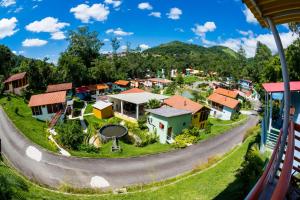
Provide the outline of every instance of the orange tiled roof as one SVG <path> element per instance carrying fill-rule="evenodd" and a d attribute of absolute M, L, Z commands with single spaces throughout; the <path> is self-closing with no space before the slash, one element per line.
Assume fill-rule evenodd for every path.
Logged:
<path fill-rule="evenodd" d="M 215 93 L 214 93 L 208 97 L 208 100 L 212 101 L 219 104 L 223 105 L 232 109 L 235 109 L 239 103 L 239 101 L 235 99 L 228 97 Z"/>
<path fill-rule="evenodd" d="M 178 95 L 176 95 L 164 100 L 164 103 L 169 106 L 173 107 L 177 109 L 179 109 L 191 111 L 194 113 L 198 112 L 198 111 L 204 107 L 204 106 L 189 99 Z"/>
<path fill-rule="evenodd" d="M 64 103 L 66 100 L 66 91 L 61 91 L 59 92 L 47 93 L 35 95 L 31 96 L 29 103 L 29 107 L 40 106 L 54 104 L 60 103 Z"/>
<path fill-rule="evenodd" d="M 73 85 L 71 84 L 73 83 L 60 83 L 62 84 L 58 84 L 48 85 L 47 88 L 46 92 L 48 93 L 52 92 L 63 91 L 71 90 Z"/>
<path fill-rule="evenodd" d="M 104 90 L 109 88 L 108 85 L 104 84 L 97 84 L 97 89 L 100 90 Z"/>
<path fill-rule="evenodd" d="M 120 93 L 121 94 L 135 93 L 138 93 L 147 92 L 143 90 L 138 88 L 133 88 L 128 90 L 127 90 Z"/>
<path fill-rule="evenodd" d="M 223 88 L 217 88 L 214 92 L 219 94 L 225 96 L 236 99 L 238 97 L 238 93 L 234 91 L 225 89 Z"/>
<path fill-rule="evenodd" d="M 160 78 L 149 78 L 151 79 L 147 79 L 152 82 L 163 83 L 167 84 L 173 82 L 171 80 Z"/>
<path fill-rule="evenodd" d="M 3 82 L 6 83 L 22 79 L 25 77 L 26 73 L 27 72 L 23 72 L 21 73 L 15 74 L 11 76 L 7 79 Z"/>
<path fill-rule="evenodd" d="M 114 83 L 121 86 L 127 86 L 129 83 L 129 81 L 123 80 L 119 80 L 115 82 Z"/>

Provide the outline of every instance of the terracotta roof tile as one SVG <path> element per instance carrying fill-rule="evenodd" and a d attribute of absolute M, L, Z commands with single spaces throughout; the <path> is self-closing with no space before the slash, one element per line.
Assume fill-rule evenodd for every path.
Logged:
<path fill-rule="evenodd" d="M 234 92 L 236 91 L 229 90 L 222 88 L 217 88 L 214 92 L 219 94 L 225 96 L 236 99 L 238 97 L 238 93 Z"/>
<path fill-rule="evenodd" d="M 104 84 L 97 84 L 97 89 L 100 90 L 104 90 L 109 88 L 108 85 Z"/>
<path fill-rule="evenodd" d="M 208 97 L 208 100 L 212 101 L 219 104 L 223 105 L 230 108 L 234 109 L 238 106 L 239 102 L 238 100 L 228 97 L 215 93 L 214 93 Z"/>
<path fill-rule="evenodd" d="M 23 72 L 21 73 L 15 74 L 11 76 L 7 79 L 3 82 L 6 83 L 22 79 L 25 77 L 26 73 L 27 72 Z"/>
<path fill-rule="evenodd" d="M 113 83 L 121 86 L 126 86 L 131 82 L 124 80 L 119 80 Z"/>
<path fill-rule="evenodd" d="M 58 84 L 48 85 L 47 88 L 46 92 L 48 93 L 51 92 L 64 91 L 71 90 L 73 85 L 71 84 L 73 83 L 60 83 L 62 84 Z"/>
<path fill-rule="evenodd" d="M 204 106 L 189 99 L 178 95 L 176 95 L 164 100 L 164 103 L 169 106 L 173 107 L 177 109 L 179 109 L 191 111 L 194 113 L 198 112 L 198 111 L 204 107 Z"/>
<path fill-rule="evenodd" d="M 54 104 L 59 103 L 64 103 L 66 100 L 66 91 L 61 91 L 59 92 L 47 93 L 35 95 L 31 96 L 29 103 L 29 107 L 39 106 L 46 105 Z"/>
<path fill-rule="evenodd" d="M 146 92 L 144 90 L 137 88 L 133 88 L 128 90 L 127 90 L 120 93 L 121 94 L 135 93 L 137 93 Z"/>

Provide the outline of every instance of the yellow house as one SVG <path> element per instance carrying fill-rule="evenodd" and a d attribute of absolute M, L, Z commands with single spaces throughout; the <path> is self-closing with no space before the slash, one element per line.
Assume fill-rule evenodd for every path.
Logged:
<path fill-rule="evenodd" d="M 93 112 L 96 117 L 100 119 L 103 119 L 112 117 L 113 115 L 112 103 L 108 103 L 103 101 L 97 101 L 93 106 Z"/>
<path fill-rule="evenodd" d="M 192 113 L 192 125 L 194 126 L 202 129 L 205 128 L 208 118 L 210 111 L 210 109 L 202 105 L 187 98 L 177 95 L 176 95 L 164 100 L 164 104 L 171 107 L 179 109 L 191 111 Z"/>

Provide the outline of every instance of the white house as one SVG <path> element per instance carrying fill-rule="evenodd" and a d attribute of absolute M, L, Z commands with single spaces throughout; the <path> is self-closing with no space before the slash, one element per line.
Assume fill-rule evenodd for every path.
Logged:
<path fill-rule="evenodd" d="M 137 120 L 140 116 L 144 114 L 144 107 L 149 101 L 154 99 L 158 100 L 162 102 L 163 100 L 168 98 L 168 96 L 156 94 L 148 92 L 137 92 L 135 93 L 125 93 L 113 95 L 108 95 L 109 99 L 109 102 L 113 103 L 113 107 L 114 111 L 122 115 L 126 115 L 126 116 Z"/>
<path fill-rule="evenodd" d="M 172 81 L 167 79 L 159 78 L 149 78 L 151 79 L 147 79 L 144 84 L 147 87 L 152 87 L 157 86 L 161 88 L 163 88 L 167 86 L 171 83 L 172 83 Z"/>
<path fill-rule="evenodd" d="M 210 115 L 216 118 L 218 118 L 222 120 L 231 120 L 233 115 L 233 114 L 238 112 L 240 108 L 240 103 L 238 100 L 225 96 L 215 93 L 214 93 L 208 97 L 208 101 L 211 108 L 211 110 Z"/>
<path fill-rule="evenodd" d="M 31 108 L 33 117 L 43 121 L 49 121 L 58 113 L 62 114 L 66 107 L 67 98 L 66 97 L 66 91 L 61 91 L 59 92 L 47 93 L 35 95 L 31 96 L 28 106 Z"/>

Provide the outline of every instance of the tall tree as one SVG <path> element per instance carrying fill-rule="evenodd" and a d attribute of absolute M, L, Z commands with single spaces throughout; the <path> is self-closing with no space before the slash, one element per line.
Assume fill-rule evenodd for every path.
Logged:
<path fill-rule="evenodd" d="M 297 40 L 293 42 L 293 44 L 288 47 L 286 53 L 288 67 L 290 75 L 290 79 L 293 80 L 300 80 L 300 39 L 297 39 Z"/>
<path fill-rule="evenodd" d="M 6 77 L 10 74 L 11 70 L 14 65 L 13 61 L 13 57 L 14 55 L 9 48 L 3 45 L 0 45 L 0 74 L 4 75 Z"/>
<path fill-rule="evenodd" d="M 90 32 L 87 26 L 84 27 L 80 27 L 75 31 L 71 31 L 67 40 L 69 41 L 69 45 L 67 49 L 68 54 L 70 55 L 79 57 L 83 62 L 86 67 L 88 68 L 91 66 L 91 62 L 99 56 L 99 52 L 103 44 L 98 38 L 98 33 L 95 31 Z"/>
<path fill-rule="evenodd" d="M 117 54 L 117 51 L 120 47 L 120 42 L 116 37 L 111 39 L 111 44 L 114 56 L 115 55 Z"/>

